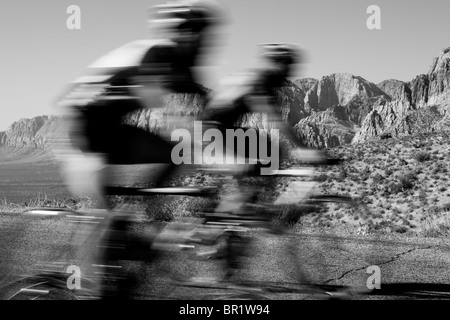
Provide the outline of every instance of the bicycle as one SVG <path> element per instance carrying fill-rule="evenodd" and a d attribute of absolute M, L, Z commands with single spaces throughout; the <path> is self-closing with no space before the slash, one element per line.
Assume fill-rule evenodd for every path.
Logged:
<path fill-rule="evenodd" d="M 273 218 L 277 213 L 278 209 L 265 204 L 248 206 L 243 210 L 243 214 L 216 213 L 207 213 L 203 215 L 203 224 L 197 228 L 197 232 L 192 232 L 190 238 L 186 238 L 181 248 L 188 249 L 185 260 L 190 261 L 217 256 L 223 260 L 228 269 L 239 269 L 239 259 L 244 259 L 248 244 L 244 235 L 253 229 L 266 232 L 270 235 L 289 237 L 299 237 L 290 234 L 288 228 L 273 224 Z M 229 281 L 230 275 L 225 273 L 222 280 L 203 278 L 196 278 L 189 274 L 177 275 L 177 285 L 212 289 L 223 288 L 235 290 L 238 298 L 247 295 L 252 298 L 265 298 L 266 294 L 272 294 L 287 292 L 294 294 L 309 294 L 321 298 L 348 298 L 368 293 L 365 283 L 366 275 L 362 275 L 358 288 L 352 288 L 348 285 L 331 285 L 333 277 L 329 278 L 330 270 L 325 270 L 323 260 L 320 275 L 326 280 L 313 279 L 302 270 L 302 265 L 306 262 L 301 260 L 292 240 L 288 242 L 283 251 L 293 264 L 293 282 L 288 284 L 288 288 L 272 284 L 268 285 L 263 282 L 252 282 L 240 280 L 238 285 Z M 362 216 L 371 217 L 370 210 L 363 204 L 356 201 L 350 197 L 338 195 L 320 195 L 310 194 L 304 201 L 310 205 L 321 205 L 325 203 L 337 203 L 346 205 L 356 212 L 363 212 Z M 298 169 L 277 170 L 273 175 L 282 176 L 306 177 L 311 178 L 315 176 L 315 172 L 310 166 Z M 320 243 L 333 240 L 333 251 L 342 250 L 343 245 L 338 243 L 339 237 L 328 235 L 322 235 L 317 238 Z M 210 253 L 203 247 L 218 246 L 220 247 Z M 328 165 L 336 165 L 341 161 L 329 161 Z M 370 257 L 366 257 L 368 267 L 370 264 Z M 234 297 L 231 293 L 224 296 L 228 298 Z M 321 250 L 326 249 L 320 244 Z"/>

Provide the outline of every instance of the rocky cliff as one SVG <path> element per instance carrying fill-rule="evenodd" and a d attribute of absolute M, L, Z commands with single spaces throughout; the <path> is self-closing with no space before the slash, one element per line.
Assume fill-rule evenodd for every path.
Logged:
<path fill-rule="evenodd" d="M 378 96 L 388 96 L 383 91 L 374 84 L 360 77 L 345 73 L 339 73 L 326 76 L 316 83 L 308 92 L 305 99 L 305 109 L 313 111 L 324 111 L 329 108 L 337 105 L 346 106 L 353 100 L 357 98 L 365 100 Z"/>
<path fill-rule="evenodd" d="M 319 80 L 309 79 L 302 79 L 294 82 L 297 86 L 306 90 L 304 101 L 304 112 L 305 116 L 300 119 L 298 123 L 294 125 L 294 131 L 307 145 L 319 148 L 332 147 L 345 143 L 350 143 L 366 117 L 373 109 L 374 104 L 380 99 L 391 100 L 390 96 L 376 85 L 368 81 L 361 77 L 345 73 L 328 75 Z"/>
<path fill-rule="evenodd" d="M 450 48 L 446 48 L 438 57 L 434 59 L 428 73 L 417 76 L 411 81 L 406 83 L 395 80 L 390 80 L 384 81 L 377 86 L 382 90 L 388 94 L 391 100 L 377 105 L 372 110 L 364 121 L 361 128 L 353 139 L 353 143 L 357 143 L 362 142 L 368 139 L 379 138 L 386 135 L 393 136 L 400 136 L 420 132 L 426 132 L 445 129 L 450 120 L 448 114 L 450 99 Z"/>
<path fill-rule="evenodd" d="M 45 149 L 53 138 L 56 138 L 61 127 L 61 118 L 56 116 L 39 116 L 31 119 L 22 119 L 14 123 L 4 132 L 0 132 L 0 146 L 5 146 L 19 148 L 26 148 Z"/>
<path fill-rule="evenodd" d="M 355 134 L 355 129 L 356 124 L 350 118 L 348 110 L 342 106 L 333 106 L 325 111 L 317 112 L 301 120 L 295 125 L 293 129 L 296 135 L 310 146 L 317 148 L 332 148 L 344 144 L 350 143 Z"/>

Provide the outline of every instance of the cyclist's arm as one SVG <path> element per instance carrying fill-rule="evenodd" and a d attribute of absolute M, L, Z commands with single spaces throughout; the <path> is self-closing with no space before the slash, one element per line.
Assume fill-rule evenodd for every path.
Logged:
<path fill-rule="evenodd" d="M 273 97 L 266 95 L 261 95 L 251 99 L 251 105 L 250 109 L 255 112 L 261 112 L 267 114 L 269 117 L 269 121 L 273 124 L 275 124 L 280 131 L 280 133 L 284 134 L 293 144 L 300 148 L 307 148 L 305 144 L 299 139 L 295 135 L 290 127 L 284 122 L 280 113 L 277 109 L 275 104 L 272 101 Z"/>
<path fill-rule="evenodd" d="M 271 119 L 271 122 L 276 124 L 282 134 L 283 134 L 298 148 L 291 151 L 291 156 L 299 160 L 307 162 L 315 163 L 319 163 L 324 162 L 326 157 L 321 151 L 308 147 L 302 140 L 298 139 L 292 130 L 283 120 L 281 116 L 280 112 L 277 111 L 276 106 L 272 103 L 270 97 L 266 101 L 266 105 L 264 108 Z"/>
<path fill-rule="evenodd" d="M 168 82 L 169 77 L 172 72 L 171 58 L 173 55 L 171 46 L 158 46 L 150 49 L 145 55 L 141 63 L 137 69 L 136 75 L 132 76 L 131 80 L 132 84 L 131 90 L 132 94 L 140 98 L 144 107 L 149 108 L 159 108 L 164 106 L 163 97 L 170 93 Z"/>

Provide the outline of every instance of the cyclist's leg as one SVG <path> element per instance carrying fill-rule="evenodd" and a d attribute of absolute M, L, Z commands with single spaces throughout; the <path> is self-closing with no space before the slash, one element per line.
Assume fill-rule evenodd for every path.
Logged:
<path fill-rule="evenodd" d="M 60 172 L 69 191 L 75 196 L 83 198 L 86 197 L 91 197 L 98 201 L 97 209 L 108 209 L 106 198 L 104 194 L 103 186 L 105 182 L 105 169 L 108 164 L 105 150 L 96 147 L 97 133 L 92 129 L 93 123 L 96 123 L 98 132 L 107 131 L 105 127 L 105 122 L 95 120 L 100 117 L 98 117 L 95 110 L 83 109 L 73 107 L 63 118 L 64 123 L 62 132 L 57 144 L 53 146 L 53 150 L 59 165 Z"/>
<path fill-rule="evenodd" d="M 142 164 L 164 164 L 164 168 L 155 173 L 147 174 L 145 181 L 151 181 L 154 185 L 159 186 L 163 184 L 167 179 L 173 175 L 177 166 L 172 162 L 171 155 L 174 144 L 158 135 L 130 125 L 120 124 L 115 128 L 111 138 L 114 143 L 111 146 L 108 159 L 111 164 L 125 165 Z"/>
<path fill-rule="evenodd" d="M 222 195 L 214 211 L 218 213 L 224 213 L 233 214 L 237 220 L 241 218 L 248 220 L 254 212 L 246 206 L 260 191 L 260 186 L 256 184 L 248 183 L 247 178 L 254 176 L 259 169 L 259 165 L 250 164 L 249 153 L 248 148 L 236 148 L 232 150 L 227 149 L 228 145 L 224 139 L 224 144 L 223 149 L 227 158 L 226 163 L 235 163 L 231 167 L 231 184 Z M 231 231 L 226 233 L 226 245 L 218 248 L 217 255 L 226 258 L 223 265 L 225 274 L 224 281 L 232 278 L 244 266 L 243 262 L 244 252 L 246 251 L 247 243 L 244 239 L 235 232 Z M 240 128 L 230 128 L 235 130 Z"/>
<path fill-rule="evenodd" d="M 164 181 L 173 168 L 170 164 L 171 145 L 163 139 L 156 135 L 135 127 L 121 124 L 119 114 L 114 105 L 109 109 L 95 108 L 76 113 L 70 120 L 73 126 L 69 135 L 72 149 L 77 151 L 74 163 L 86 173 L 81 180 L 78 172 L 72 171 L 72 177 L 77 177 L 71 182 L 79 189 L 91 188 L 89 193 L 100 197 L 103 208 L 111 209 L 107 202 L 108 188 L 108 177 L 115 164 L 125 164 L 164 163 L 168 164 L 169 169 L 160 174 L 159 181 Z M 140 246 L 134 241 L 130 241 L 129 237 L 130 223 L 129 218 L 134 213 L 124 208 L 111 212 L 109 223 L 103 239 L 103 250 L 100 254 L 100 265 L 104 265 L 105 270 L 113 270 L 120 265 L 120 260 L 128 260 L 138 256 L 132 253 Z M 120 281 L 120 290 L 106 285 L 105 297 L 116 297 L 121 290 L 128 290 L 130 286 L 130 281 Z M 80 163 L 78 158 L 89 159 L 94 159 L 101 163 L 101 166 L 87 165 L 85 161 Z M 112 272 L 113 277 L 119 278 L 123 276 L 121 272 Z M 149 249 L 148 255 L 152 255 Z M 84 144 L 79 142 L 84 140 Z"/>

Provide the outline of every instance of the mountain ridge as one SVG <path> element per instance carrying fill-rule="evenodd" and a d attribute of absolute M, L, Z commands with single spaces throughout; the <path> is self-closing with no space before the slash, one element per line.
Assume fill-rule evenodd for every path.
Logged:
<path fill-rule="evenodd" d="M 434 58 L 427 73 L 418 75 L 408 82 L 392 79 L 385 80 L 377 84 L 371 82 L 359 76 L 346 73 L 336 73 L 325 76 L 320 79 L 304 78 L 287 81 L 285 86 L 277 91 L 276 98 L 284 121 L 290 125 L 297 136 L 309 146 L 319 148 L 332 148 L 343 144 L 358 143 L 389 137 L 408 135 L 422 131 L 427 132 L 446 129 L 450 123 L 450 58 L 450 47 L 443 50 L 438 57 Z M 172 94 L 166 99 L 166 108 L 141 110 L 126 117 L 125 122 L 152 131 L 166 131 L 186 125 L 200 113 L 205 102 L 200 95 Z M 53 115 L 45 115 L 27 119 L 21 119 L 15 122 L 5 131 L 0 132 L 0 147 L 19 149 L 27 148 L 39 150 L 47 150 L 52 140 L 57 139 L 62 126 L 61 117 Z M 248 114 L 242 118 L 241 122 L 261 127 L 265 127 L 261 116 Z M 172 121 L 165 114 L 170 112 Z"/>

